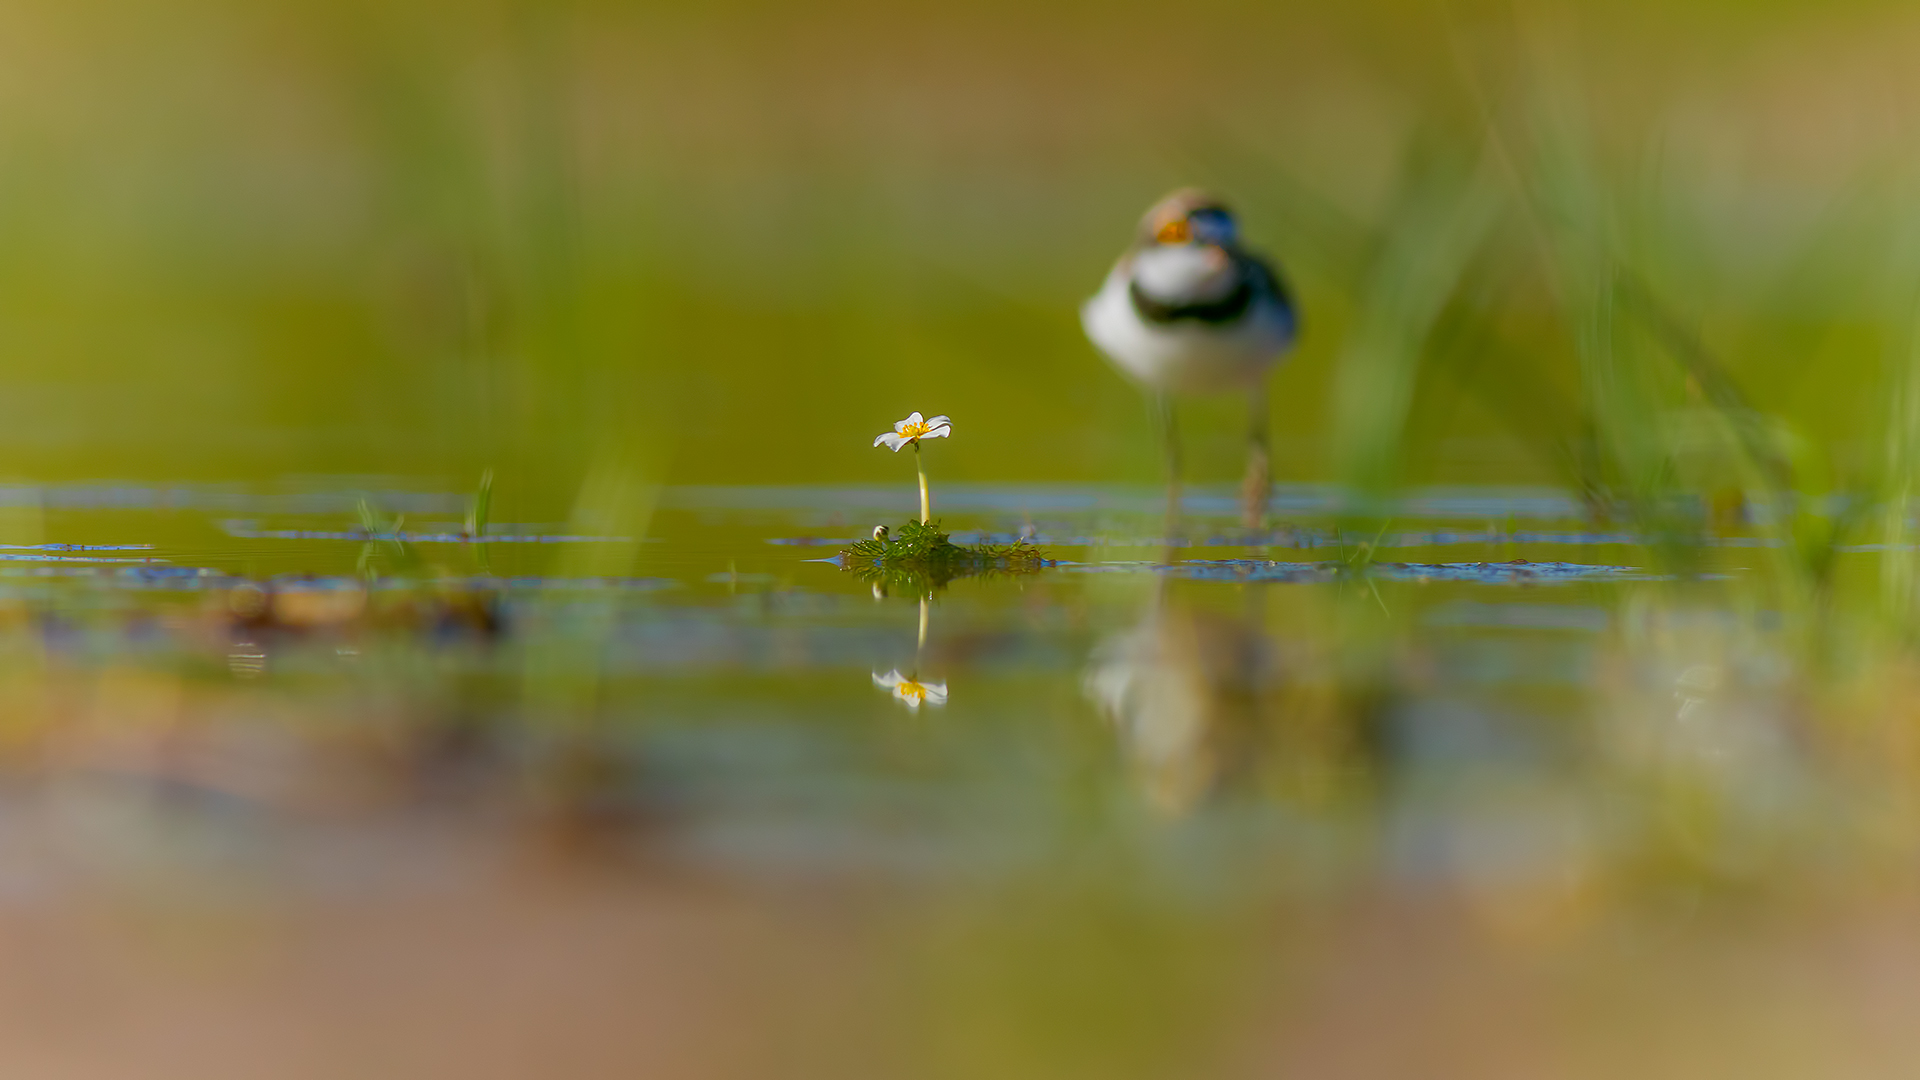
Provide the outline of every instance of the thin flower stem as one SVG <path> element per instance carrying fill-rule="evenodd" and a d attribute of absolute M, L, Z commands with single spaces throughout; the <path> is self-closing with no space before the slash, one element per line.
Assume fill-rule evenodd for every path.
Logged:
<path fill-rule="evenodd" d="M 929 601 L 928 597 L 922 597 L 919 606 L 919 632 L 916 653 L 916 665 L 925 646 L 929 622 Z"/>
<path fill-rule="evenodd" d="M 913 443 L 916 456 L 916 465 L 918 476 L 922 525 L 930 524 L 930 502 L 928 484 L 918 440 Z"/>

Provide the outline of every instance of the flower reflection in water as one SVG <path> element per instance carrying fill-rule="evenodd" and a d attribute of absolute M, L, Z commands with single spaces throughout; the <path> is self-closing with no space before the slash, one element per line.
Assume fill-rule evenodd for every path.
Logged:
<path fill-rule="evenodd" d="M 918 709 L 923 703 L 937 706 L 946 704 L 948 694 L 946 682 L 923 682 L 912 676 L 904 676 L 896 668 L 885 675 L 874 673 L 873 678 L 875 685 L 885 688 L 911 708 Z"/>
<path fill-rule="evenodd" d="M 918 675 L 918 667 L 926 646 L 930 617 L 930 598 L 923 596 L 919 602 L 918 632 L 915 653 L 914 674 L 904 675 L 896 668 L 884 675 L 872 673 L 875 685 L 889 690 L 910 708 L 917 710 L 922 704 L 945 705 L 948 695 L 947 684 L 943 682 L 922 681 Z M 883 595 L 876 585 L 876 600 Z"/>

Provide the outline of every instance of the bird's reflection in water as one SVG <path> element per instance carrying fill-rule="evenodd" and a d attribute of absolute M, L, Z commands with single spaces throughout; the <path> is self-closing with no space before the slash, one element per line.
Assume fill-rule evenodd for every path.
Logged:
<path fill-rule="evenodd" d="M 1132 759 L 1148 799 L 1160 809 L 1177 813 L 1192 807 L 1248 754 L 1265 687 L 1271 682 L 1277 665 L 1272 643 L 1254 622 L 1194 611 L 1170 599 L 1163 581 L 1148 604 L 1144 618 L 1136 625 L 1103 641 L 1094 651 L 1084 682 L 1086 694 L 1109 716 Z"/>
<path fill-rule="evenodd" d="M 1165 580 L 1158 582 L 1138 624 L 1099 643 L 1084 675 L 1084 692 L 1113 723 L 1147 799 L 1161 811 L 1176 815 L 1227 789 L 1257 792 L 1298 805 L 1325 805 L 1367 776 L 1366 704 L 1341 685 L 1333 662 L 1309 636 L 1283 645 L 1267 632 L 1264 589 L 1250 589 L 1239 612 L 1203 610 L 1172 595 Z"/>

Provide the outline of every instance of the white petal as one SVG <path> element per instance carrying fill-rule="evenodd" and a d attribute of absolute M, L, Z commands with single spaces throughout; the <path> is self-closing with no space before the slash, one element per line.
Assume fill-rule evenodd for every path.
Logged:
<path fill-rule="evenodd" d="M 895 694 L 906 704 L 911 708 L 918 709 L 921 703 L 920 695 L 907 693 L 904 687 L 899 687 L 895 689 Z"/>
<path fill-rule="evenodd" d="M 924 423 L 924 418 L 920 412 L 916 411 L 909 415 L 905 420 L 898 422 L 895 426 L 896 431 L 904 431 L 910 426 Z"/>
<path fill-rule="evenodd" d="M 896 433 L 886 433 L 877 437 L 874 443 L 875 447 L 885 445 L 896 453 L 909 441 Z"/>
<path fill-rule="evenodd" d="M 895 668 L 884 676 L 873 672 L 873 680 L 876 685 L 890 689 L 895 687 L 905 680 Z"/>
<path fill-rule="evenodd" d="M 947 687 L 945 683 L 924 683 L 927 703 L 933 705 L 944 705 L 948 697 Z"/>
<path fill-rule="evenodd" d="M 952 428 L 948 425 L 943 425 L 927 432 L 920 437 L 927 438 L 946 437 L 950 435 Z"/>
<path fill-rule="evenodd" d="M 930 418 L 925 422 L 930 426 L 943 426 L 941 425 L 951 426 L 951 422 L 949 417 L 945 415 L 940 415 Z"/>

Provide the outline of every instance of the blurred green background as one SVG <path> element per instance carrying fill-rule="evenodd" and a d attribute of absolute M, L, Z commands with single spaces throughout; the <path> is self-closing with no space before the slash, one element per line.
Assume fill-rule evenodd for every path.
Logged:
<path fill-rule="evenodd" d="M 989 3 L 935 9 L 870 2 L 659 4 L 327 0 L 81 0 L 0 6 L 0 458 L 16 476 L 245 479 L 299 473 L 473 474 L 494 464 L 507 491 L 567 483 L 609 442 L 644 452 L 660 479 L 689 483 L 898 481 L 904 467 L 868 443 L 909 409 L 953 414 L 958 434 L 933 457 L 936 479 L 1154 482 L 1157 458 L 1139 396 L 1082 341 L 1076 315 L 1145 207 L 1172 186 L 1206 184 L 1238 205 L 1254 244 L 1279 257 L 1305 303 L 1305 342 L 1274 382 L 1279 480 L 1632 484 L 1637 450 L 1618 424 L 1719 398 L 1672 350 L 1674 331 L 1698 345 L 1793 452 L 1801 487 L 1853 483 L 1884 467 L 1886 404 L 1911 351 L 1920 237 L 1913 212 L 1912 62 L 1920 21 L 1900 3 Z M 1237 403 L 1190 404 L 1195 477 L 1235 476 Z"/>
<path fill-rule="evenodd" d="M 86 867 L 160 867 L 215 895 L 252 888 L 158 806 L 244 832 L 259 863 L 332 845 L 253 824 L 346 810 L 369 837 L 469 790 L 436 784 L 482 769 L 476 828 L 586 864 L 628 831 L 665 850 L 713 822 L 768 820 L 767 866 L 826 866 L 870 825 L 888 853 L 1036 852 L 1002 876 L 925 878 L 918 909 L 778 878 L 734 920 L 713 878 L 674 878 L 664 923 L 543 888 L 542 865 L 476 855 L 494 889 L 455 875 L 407 919 L 284 925 L 313 1000 L 240 987 L 226 1003 L 331 1018 L 340 1006 L 509 1074 L 510 1010 L 602 1039 L 760 1047 L 771 1017 L 835 1051 L 825 1075 L 1037 1076 L 1208 1075 L 1220 1031 L 1258 1031 L 1246 1075 L 1408 1075 L 1408 1067 L 1330 1069 L 1375 1053 L 1449 1076 L 1832 1075 L 1850 1056 L 1913 1057 L 1887 960 L 1915 949 L 1920 573 L 1912 502 L 1920 475 L 1920 11 L 1888 0 L 1351 0 L 1347 3 L 626 4 L 591 0 L 0 0 L 0 480 L 320 481 L 321 511 L 207 498 L 179 512 L 70 510 L 10 488 L 0 542 L 139 540 L 159 563 L 55 577 L 42 561 L 0 585 L 0 842 Z M 1263 549 L 1257 559 L 961 582 L 925 607 L 809 560 L 830 550 L 763 542 L 871 527 L 861 499 L 655 498 L 650 484 L 887 484 L 910 506 L 911 466 L 870 441 L 911 409 L 954 416 L 956 435 L 927 449 L 937 499 L 952 481 L 1155 484 L 1159 457 L 1141 398 L 1082 339 L 1076 313 L 1156 197 L 1190 183 L 1224 194 L 1300 293 L 1306 336 L 1274 381 L 1275 477 L 1387 492 L 1418 484 L 1553 484 L 1582 494 L 1589 522 L 1444 521 L 1488 540 L 1385 543 L 1384 557 L 1430 560 L 1367 577 L 1377 542 L 1424 529 L 1315 510 L 1284 522 L 1337 546 Z M 9 1037 L 105 1045 L 113 1076 L 162 1056 L 97 1034 L 183 1015 L 224 1021 L 199 1047 L 294 1030 L 196 1004 L 204 944 L 271 932 L 222 906 L 190 935 L 132 905 L 76 903 L 13 869 L 0 886 L 13 999 Z M 633 543 L 400 546 L 398 504 L 352 518 L 344 492 L 469 491 L 493 467 L 500 521 Z M 1193 479 L 1239 475 L 1240 402 L 1183 402 Z M 106 906 L 191 961 L 140 982 L 74 978 L 97 955 L 140 969 L 143 954 L 86 919 Z M 924 663 L 953 703 L 909 713 L 871 678 Z M 1155 535 L 1100 506 L 1042 526 L 1101 540 Z M 1318 561 L 1319 585 L 1252 581 L 1271 555 Z M 1551 589 L 1515 561 L 1581 559 L 1597 576 Z M 1017 500 L 993 495 L 954 524 L 1010 527 Z M 396 862 L 449 846 L 409 827 Z M 448 498 L 407 527 L 459 529 Z M 1157 794 L 1155 769 L 1188 783 L 1189 808 Z M 1153 555 L 1050 541 L 1063 558 Z M 1680 927 L 1664 937 L 1631 920 L 1642 902 Z M 72 923 L 20 922 L 24 896 Z M 362 1052 L 325 1026 L 300 1045 Z M 1425 578 L 1439 560 L 1499 577 Z M 1430 900 L 1469 929 L 1425 921 Z"/>

